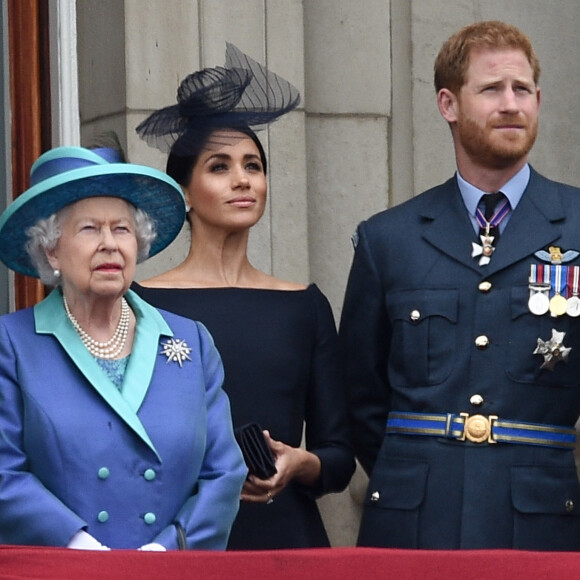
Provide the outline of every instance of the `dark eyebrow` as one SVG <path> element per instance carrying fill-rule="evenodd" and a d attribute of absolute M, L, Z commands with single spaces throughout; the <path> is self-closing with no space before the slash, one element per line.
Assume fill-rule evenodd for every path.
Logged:
<path fill-rule="evenodd" d="M 230 155 L 222 153 L 215 153 L 211 155 L 205 160 L 205 163 L 207 163 L 217 159 L 220 160 L 228 160 L 232 157 Z"/>
<path fill-rule="evenodd" d="M 231 155 L 223 153 L 218 152 L 211 155 L 206 159 L 204 163 L 208 163 L 214 160 L 231 160 Z M 261 163 L 261 156 L 256 153 L 249 153 L 244 155 L 243 159 L 244 161 L 253 160 L 259 160 Z"/>

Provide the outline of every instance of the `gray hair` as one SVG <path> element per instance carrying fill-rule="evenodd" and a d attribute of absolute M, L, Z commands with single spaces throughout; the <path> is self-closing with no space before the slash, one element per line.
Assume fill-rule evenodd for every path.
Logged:
<path fill-rule="evenodd" d="M 41 281 L 47 286 L 59 286 L 61 282 L 60 276 L 56 275 L 48 260 L 46 252 L 54 249 L 58 243 L 62 233 L 61 227 L 66 215 L 67 206 L 45 219 L 39 219 L 36 224 L 26 230 L 27 237 L 26 250 L 33 266 L 36 270 Z M 149 255 L 151 245 L 157 235 L 154 220 L 142 209 L 135 208 L 132 204 L 128 203 L 132 211 L 138 250 L 137 255 L 137 263 L 143 262 Z"/>

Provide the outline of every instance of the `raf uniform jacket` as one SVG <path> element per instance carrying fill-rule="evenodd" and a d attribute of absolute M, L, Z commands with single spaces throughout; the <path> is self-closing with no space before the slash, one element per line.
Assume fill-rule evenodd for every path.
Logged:
<path fill-rule="evenodd" d="M 573 427 L 580 412 L 580 318 L 532 314 L 528 308 L 530 265 L 545 262 L 549 246 L 580 252 L 580 190 L 544 178 L 532 169 L 529 184 L 500 238 L 489 264 L 481 267 L 471 255 L 473 241 L 478 243 L 455 178 L 360 224 L 356 235 L 357 243 L 346 294 L 339 333 L 347 367 L 353 435 L 357 457 L 370 477 L 359 537 L 359 545 L 438 549 L 471 548 L 509 548 L 555 550 L 580 550 L 580 491 L 572 450 L 508 443 L 475 443 L 451 438 L 384 433 L 389 411 L 494 415 L 507 420 Z M 551 371 L 541 367 L 545 357 L 534 353 L 540 339 L 548 342 L 554 330 L 565 333 L 563 345 L 570 349 L 567 361 L 558 362 Z M 575 257 L 565 265 L 580 265 L 578 252 L 567 253 Z"/>
<path fill-rule="evenodd" d="M 186 548 L 224 549 L 239 505 L 239 496 L 247 471 L 233 435 L 228 398 L 222 389 L 223 371 L 220 357 L 207 330 L 200 324 L 154 309 L 130 291 L 126 296 L 137 318 L 136 336 L 120 392 L 82 344 L 64 312 L 60 291 L 56 290 L 37 306 L 0 317 L 0 544 L 66 546 L 75 533 L 83 529 L 109 548 L 136 548 L 155 541 L 169 549 L 179 548 L 178 528 L 183 529 Z M 161 351 L 171 349 L 172 339 L 185 341 L 185 356 L 170 358 Z"/>

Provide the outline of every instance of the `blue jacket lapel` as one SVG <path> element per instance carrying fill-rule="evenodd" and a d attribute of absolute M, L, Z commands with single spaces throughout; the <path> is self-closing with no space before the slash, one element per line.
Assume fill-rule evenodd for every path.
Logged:
<path fill-rule="evenodd" d="M 122 389 L 122 395 L 136 414 L 146 395 L 160 353 L 159 344 L 161 336 L 173 337 L 173 332 L 158 311 L 136 295 L 133 291 L 129 290 L 125 295 L 137 318 L 138 323 L 132 352 L 126 372 Z"/>
<path fill-rule="evenodd" d="M 127 292 L 126 297 L 137 318 L 137 328 L 131 356 L 127 367 L 121 393 L 85 348 L 80 338 L 66 317 L 60 291 L 55 289 L 47 298 L 34 307 L 35 325 L 37 334 L 53 334 L 74 363 L 93 387 L 107 403 L 144 442 L 157 454 L 156 450 L 137 414 L 149 387 L 159 353 L 159 336 L 173 336 L 173 333 L 159 312 L 141 299 L 131 291 Z"/>

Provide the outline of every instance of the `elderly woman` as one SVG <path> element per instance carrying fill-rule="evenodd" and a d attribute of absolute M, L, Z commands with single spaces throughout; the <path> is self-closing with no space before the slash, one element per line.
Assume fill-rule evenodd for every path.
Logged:
<path fill-rule="evenodd" d="M 226 374 L 224 387 L 231 400 L 234 426 L 241 433 L 248 424 L 257 424 L 264 429 L 265 442 L 273 457 L 274 469 L 251 469 L 242 492 L 240 511 L 232 529 L 228 549 L 273 549 L 329 546 L 329 540 L 315 500 L 322 495 L 346 488 L 355 467 L 347 421 L 345 387 L 338 358 L 336 329 L 329 302 L 315 284 L 306 285 L 279 279 L 253 267 L 247 254 L 250 232 L 265 212 L 267 196 L 266 157 L 262 145 L 250 126 L 262 126 L 296 107 L 301 98 L 294 87 L 228 43 L 225 68 L 206 69 L 187 76 L 178 90 L 178 103 L 155 112 L 137 130 L 151 144 L 171 147 L 166 170 L 182 187 L 189 207 L 188 216 L 191 227 L 191 245 L 186 259 L 176 267 L 133 288 L 150 303 L 207 324 L 222 355 Z M 248 453 L 248 466 L 252 468 L 254 454 Z"/>
<path fill-rule="evenodd" d="M 184 217 L 183 194 L 170 177 L 150 168 L 118 162 L 114 150 L 62 147 L 43 154 L 31 168 L 31 188 L 15 200 L 0 218 L 0 258 L 12 269 L 56 286 L 46 299 L 34 307 L 0 317 L 0 543 L 95 549 L 225 549 L 247 471 L 233 435 L 228 398 L 222 389 L 223 367 L 211 337 L 202 325 L 153 308 L 129 290 L 138 261 L 163 249 L 177 235 Z"/>

